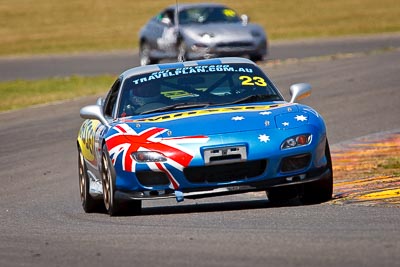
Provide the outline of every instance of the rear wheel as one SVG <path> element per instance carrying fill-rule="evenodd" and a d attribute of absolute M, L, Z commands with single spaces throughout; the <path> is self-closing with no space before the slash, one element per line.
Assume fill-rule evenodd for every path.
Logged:
<path fill-rule="evenodd" d="M 331 156 L 328 141 L 326 141 L 325 155 L 327 160 L 327 167 L 330 171 L 329 175 L 320 180 L 313 182 L 304 184 L 303 193 L 300 197 L 300 201 L 304 204 L 316 204 L 328 201 L 332 199 L 333 189 L 333 173 Z"/>
<path fill-rule="evenodd" d="M 80 149 L 79 148 L 78 156 L 78 160 L 79 180 L 79 184 L 81 203 L 83 208 L 86 213 L 96 212 L 100 210 L 102 207 L 102 202 L 93 198 L 92 197 L 89 193 L 90 183 L 84 158 Z"/>
<path fill-rule="evenodd" d="M 113 216 L 127 214 L 139 214 L 141 210 L 141 200 L 127 200 L 123 201 L 115 198 L 115 171 L 110 159 L 109 155 L 108 155 L 106 147 L 104 145 L 103 149 L 102 162 L 102 176 L 103 192 L 104 204 L 107 211 L 110 216 Z"/>

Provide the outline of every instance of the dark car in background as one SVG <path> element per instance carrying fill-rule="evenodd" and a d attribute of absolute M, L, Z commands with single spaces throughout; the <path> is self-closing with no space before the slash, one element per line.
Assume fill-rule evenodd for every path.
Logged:
<path fill-rule="evenodd" d="M 187 4 L 171 5 L 149 20 L 147 24 L 141 29 L 139 38 L 140 42 L 140 65 L 154 64 L 164 59 L 172 59 L 180 61 L 220 57 L 231 56 L 236 56 L 247 57 L 254 61 L 262 60 L 267 54 L 268 46 L 267 36 L 264 29 L 259 25 L 248 22 L 248 15 L 243 15 L 239 16 L 235 11 L 224 5 L 212 3 L 199 3 L 197 4 Z"/>

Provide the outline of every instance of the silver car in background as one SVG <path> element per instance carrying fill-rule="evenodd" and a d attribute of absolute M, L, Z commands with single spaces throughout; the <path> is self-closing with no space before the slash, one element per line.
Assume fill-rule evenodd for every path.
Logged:
<path fill-rule="evenodd" d="M 187 4 L 171 5 L 154 17 L 141 29 L 139 38 L 140 42 L 140 65 L 155 64 L 164 59 L 172 59 L 180 61 L 219 57 L 230 56 L 246 56 L 255 61 L 262 60 L 267 54 L 267 49 L 268 45 L 267 36 L 264 30 L 260 25 L 249 23 L 246 15 L 238 16 L 236 12 L 224 5 L 212 3 L 199 3 L 197 4 Z"/>

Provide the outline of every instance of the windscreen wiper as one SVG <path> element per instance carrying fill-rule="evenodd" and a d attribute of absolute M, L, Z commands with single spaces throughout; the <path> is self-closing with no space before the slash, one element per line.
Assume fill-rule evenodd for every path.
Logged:
<path fill-rule="evenodd" d="M 203 107 L 207 107 L 211 105 L 211 103 L 178 103 L 176 104 L 170 105 L 163 107 L 158 108 L 142 112 L 139 114 L 147 114 L 151 113 L 167 111 L 185 109 L 196 108 Z"/>
<path fill-rule="evenodd" d="M 258 95 L 251 95 L 240 99 L 229 103 L 229 104 L 233 104 L 250 103 L 259 102 L 276 100 L 280 100 L 280 98 L 275 95 L 262 95 L 256 94 Z"/>

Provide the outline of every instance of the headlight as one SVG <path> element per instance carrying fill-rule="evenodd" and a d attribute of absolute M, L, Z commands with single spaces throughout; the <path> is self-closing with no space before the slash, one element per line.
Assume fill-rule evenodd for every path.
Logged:
<path fill-rule="evenodd" d="M 258 31 L 252 30 L 251 33 L 252 36 L 255 37 L 261 37 L 262 34 Z"/>
<path fill-rule="evenodd" d="M 164 155 L 158 152 L 150 151 L 138 151 L 131 154 L 135 161 L 140 162 L 163 162 L 167 161 L 167 160 Z"/>
<path fill-rule="evenodd" d="M 199 35 L 203 38 L 203 41 L 208 42 L 214 37 L 214 34 L 210 33 L 203 33 Z"/>
<path fill-rule="evenodd" d="M 312 135 L 310 134 L 302 134 L 300 135 L 294 136 L 287 139 L 281 144 L 281 149 L 285 149 L 297 147 L 307 145 L 311 143 Z"/>

